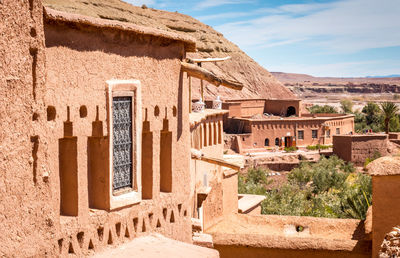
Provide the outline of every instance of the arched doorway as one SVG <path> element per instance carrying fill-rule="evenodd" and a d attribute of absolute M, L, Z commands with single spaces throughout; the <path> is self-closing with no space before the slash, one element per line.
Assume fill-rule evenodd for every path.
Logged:
<path fill-rule="evenodd" d="M 267 146 L 265 147 L 269 146 L 269 139 L 267 138 L 266 137 L 264 146 Z"/>
<path fill-rule="evenodd" d="M 277 138 L 275 140 L 275 146 L 280 146 L 280 140 L 281 139 Z"/>
<path fill-rule="evenodd" d="M 287 114 L 286 115 L 287 117 L 291 116 L 296 115 L 296 108 L 292 106 L 289 106 L 287 110 Z"/>

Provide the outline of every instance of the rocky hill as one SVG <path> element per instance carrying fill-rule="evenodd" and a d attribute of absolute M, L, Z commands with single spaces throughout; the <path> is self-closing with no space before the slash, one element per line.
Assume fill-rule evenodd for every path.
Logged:
<path fill-rule="evenodd" d="M 273 75 L 295 94 L 300 95 L 304 95 L 317 93 L 344 93 L 367 94 L 396 93 L 400 93 L 400 77 L 395 77 L 369 78 L 365 77 L 357 78 L 346 78 L 324 77 L 315 77 L 305 74 L 288 73 L 278 72 L 272 72 Z"/>
<path fill-rule="evenodd" d="M 189 16 L 175 12 L 168 12 L 145 7 L 137 7 L 119 0 L 44 0 L 44 5 L 53 9 L 61 11 L 80 14 L 105 19 L 116 20 L 178 33 L 183 33 L 191 36 L 197 40 L 197 53 L 188 53 L 188 57 L 197 58 L 220 57 L 231 56 L 231 59 L 220 63 L 204 63 L 203 67 L 212 71 L 217 74 L 224 74 L 227 79 L 235 79 L 243 83 L 244 87 L 242 91 L 236 91 L 221 87 L 218 88 L 205 82 L 205 95 L 206 99 L 214 99 L 217 94 L 224 98 L 273 98 L 290 99 L 296 97 L 265 69 L 248 56 L 237 46 L 228 40 L 220 33 L 216 31 L 211 27 Z M 193 93 L 194 98 L 199 98 L 199 80 L 193 79 L 194 86 Z"/>

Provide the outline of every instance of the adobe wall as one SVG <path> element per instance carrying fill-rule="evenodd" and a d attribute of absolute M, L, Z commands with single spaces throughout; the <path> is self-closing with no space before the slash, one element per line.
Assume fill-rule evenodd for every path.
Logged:
<path fill-rule="evenodd" d="M 300 257 L 315 258 L 336 258 L 340 257 L 347 258 L 367 258 L 371 257 L 370 253 L 360 253 L 348 251 L 341 251 L 319 250 L 312 249 L 306 250 L 277 249 L 258 247 L 255 246 L 241 245 L 234 246 L 214 244 L 214 248 L 218 250 L 221 258 L 235 257 L 240 258 L 257 258 L 261 257 L 278 258 L 296 258 Z"/>
<path fill-rule="evenodd" d="M 206 229 L 223 219 L 224 213 L 224 208 L 226 204 L 223 199 L 225 187 L 224 177 L 221 166 L 203 161 L 192 159 L 190 169 L 192 176 L 192 191 L 195 195 L 193 196 L 192 213 L 194 217 L 203 217 L 203 228 Z M 210 157 L 219 159 L 223 158 L 224 143 L 223 140 L 223 130 L 217 126 L 215 127 L 216 131 L 214 130 L 213 123 L 222 123 L 222 115 L 216 116 L 209 116 L 204 120 L 191 129 L 192 137 L 192 148 L 198 149 L 206 157 Z M 205 191 L 209 186 L 212 190 L 205 197 L 204 201 L 199 199 L 197 195 L 202 191 Z M 197 208 L 202 206 L 202 215 L 198 214 Z M 194 138 L 200 138 L 201 143 L 199 145 L 199 140 Z"/>
<path fill-rule="evenodd" d="M 399 140 L 400 138 L 400 133 L 389 133 L 389 139 L 392 140 Z"/>
<path fill-rule="evenodd" d="M 367 173 L 372 176 L 372 201 L 373 205 L 372 212 L 372 238 L 373 242 L 372 251 L 372 257 L 379 257 L 379 252 L 381 249 L 381 245 L 386 234 L 393 231 L 392 227 L 398 227 L 400 215 L 400 207 L 399 202 L 400 194 L 399 190 L 400 180 L 400 158 L 396 156 L 395 157 L 387 156 L 378 159 L 370 163 L 367 167 Z M 392 244 L 398 247 L 400 245 L 394 241 Z"/>
<path fill-rule="evenodd" d="M 254 115 L 261 114 L 265 113 L 264 112 L 266 100 L 264 99 L 242 99 L 238 100 L 228 100 L 226 101 L 228 104 L 230 108 L 230 103 L 240 103 L 240 112 L 240 117 L 250 117 Z M 235 113 L 229 114 L 230 117 L 237 116 L 239 113 L 237 110 L 238 109 L 237 107 L 233 105 L 231 110 Z"/>
<path fill-rule="evenodd" d="M 296 131 L 300 130 L 304 130 L 304 140 L 299 140 L 295 143 L 300 146 L 314 145 L 321 142 L 321 136 L 323 136 L 322 121 L 305 120 L 303 121 L 277 120 L 271 121 L 265 120 L 259 121 L 253 121 L 251 122 L 253 138 L 253 145 L 260 148 L 264 147 L 265 139 L 269 139 L 269 146 L 271 147 L 275 146 L 275 139 L 277 138 L 281 139 L 282 137 L 289 136 L 296 136 Z M 312 130 L 318 130 L 318 138 L 312 138 Z"/>
<path fill-rule="evenodd" d="M 400 175 L 391 175 L 389 176 L 373 176 L 372 179 L 373 194 L 372 196 L 373 208 L 372 217 L 373 217 L 372 221 L 373 253 L 373 257 L 378 257 L 378 253 L 380 249 L 382 243 L 386 234 L 392 230 L 392 228 L 399 225 L 400 211 L 400 205 L 398 205 L 398 201 L 400 197 L 399 191 L 400 179 Z"/>
<path fill-rule="evenodd" d="M 333 136 L 336 135 L 342 135 L 347 134 L 354 133 L 354 117 L 349 117 L 343 118 L 337 117 L 339 118 L 333 118 L 325 121 L 324 125 L 326 126 L 325 131 L 325 135 L 324 144 L 327 145 L 332 145 L 333 143 Z M 330 137 L 328 137 L 327 130 L 330 130 Z M 338 128 L 339 130 L 339 134 L 335 133 Z"/>
<path fill-rule="evenodd" d="M 239 102 L 223 102 L 222 104 L 222 108 L 228 110 L 229 112 L 229 117 L 240 117 L 242 116 L 241 109 L 241 103 Z"/>
<path fill-rule="evenodd" d="M 333 136 L 333 153 L 342 159 L 346 161 L 353 162 L 355 165 L 360 166 L 364 165 L 366 159 L 374 156 L 375 152 L 379 152 L 381 156 L 387 155 L 387 135 L 381 134 L 383 135 L 374 134 L 372 135 L 343 135 Z"/>
<path fill-rule="evenodd" d="M 267 215 L 258 215 L 239 214 L 231 216 L 227 219 L 211 228 L 206 232 L 213 236 L 214 248 L 220 252 L 220 257 L 335 257 L 371 257 L 371 240 L 368 240 L 364 229 L 364 222 L 359 220 L 349 219 L 337 219 L 291 216 Z M 297 230 L 300 225 L 302 230 Z"/>
<path fill-rule="evenodd" d="M 54 242 L 56 217 L 54 210 L 48 204 L 52 197 L 48 175 L 50 171 L 46 161 L 48 139 L 44 138 L 43 129 L 45 125 L 46 115 L 43 102 L 45 61 L 42 13 L 42 2 L 37 0 L 25 1 L 3 0 L 0 3 L 0 83 L 1 87 L 0 96 L 0 218 L 0 257 L 7 257 L 55 256 Z"/>
<path fill-rule="evenodd" d="M 333 153 L 343 160 L 348 161 L 350 162 L 352 159 L 352 138 L 350 137 L 333 136 Z"/>
<path fill-rule="evenodd" d="M 296 112 L 295 115 L 300 117 L 301 115 L 301 109 L 300 111 L 301 105 L 301 101 L 299 100 L 291 100 L 271 99 L 267 99 L 265 102 L 265 108 L 263 113 L 267 113 L 276 115 L 285 116 L 286 116 L 288 108 L 291 106 L 294 107 Z"/>
<path fill-rule="evenodd" d="M 191 201 L 188 197 L 190 193 L 190 172 L 190 133 L 185 127 L 188 123 L 188 92 L 184 88 L 186 84 L 180 71 L 180 61 L 184 54 L 184 46 L 180 43 L 160 46 L 157 41 L 152 41 L 143 36 L 107 29 L 101 31 L 87 26 L 69 26 L 65 24 L 46 23 L 45 27 L 47 75 L 45 102 L 47 107 L 52 106 L 56 112 L 55 118 L 45 123 L 47 127 L 44 138 L 49 141 L 49 164 L 52 200 L 48 204 L 56 214 L 60 214 L 60 203 L 59 152 L 58 139 L 63 138 L 63 122 L 67 120 L 67 107 L 70 107 L 70 120 L 73 125 L 73 136 L 77 137 L 77 154 L 69 158 L 77 160 L 78 190 L 78 216 L 74 217 L 61 216 L 53 222 L 58 234 L 54 238 L 55 245 L 62 255 L 68 253 L 72 244 L 73 253 L 80 255 L 90 253 L 92 248 L 96 251 L 107 245 L 114 245 L 137 236 L 155 232 L 159 232 L 168 237 L 183 241 L 191 242 Z M 139 204 L 119 210 L 108 212 L 89 208 L 88 183 L 88 139 L 95 129 L 91 125 L 96 119 L 96 107 L 99 107 L 99 119 L 102 123 L 103 135 L 106 140 L 102 146 L 107 146 L 107 138 L 108 134 L 106 104 L 106 80 L 113 79 L 135 79 L 141 81 L 142 109 L 143 119 L 149 123 L 149 131 L 153 135 L 152 139 L 144 144 L 142 152 L 151 153 L 152 160 L 147 160 L 152 166 L 152 185 L 149 198 L 145 198 Z M 160 192 L 160 173 L 161 131 L 166 121 L 172 135 L 172 193 Z M 81 108 L 88 110 L 82 114 Z"/>
<path fill-rule="evenodd" d="M 258 120 L 254 119 L 227 119 L 229 127 L 228 128 L 224 128 L 226 132 L 240 136 L 241 141 L 242 151 L 248 149 L 264 148 L 265 147 L 274 148 L 276 138 L 283 139 L 281 138 L 286 136 L 297 137 L 296 146 L 301 147 L 305 147 L 318 144 L 328 145 L 332 144 L 333 135 L 336 135 L 338 129 L 339 135 L 348 134 L 354 131 L 354 119 L 351 115 L 347 117 L 329 118 L 291 119 L 262 119 Z M 298 139 L 299 131 L 303 131 L 304 139 Z M 312 130 L 317 130 L 317 137 L 313 139 L 312 134 Z M 266 139 L 269 139 L 269 145 L 265 146 Z M 243 133 L 237 133 L 241 127 Z M 330 130 L 330 135 L 327 134 L 327 130 Z M 246 136 L 242 135 L 246 132 Z"/>

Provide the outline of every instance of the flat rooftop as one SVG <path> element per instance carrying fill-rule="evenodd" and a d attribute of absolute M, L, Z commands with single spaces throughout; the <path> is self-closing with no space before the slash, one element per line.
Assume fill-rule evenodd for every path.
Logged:
<path fill-rule="evenodd" d="M 251 117 L 233 117 L 232 119 L 242 120 L 251 121 L 304 121 L 311 120 L 320 121 L 331 120 L 349 118 L 354 117 L 354 115 L 348 115 L 328 116 L 318 116 L 314 117 L 310 116 L 298 117 L 294 116 L 290 117 L 285 117 L 270 115 L 258 114 Z"/>
<path fill-rule="evenodd" d="M 337 219 L 293 216 L 235 214 L 208 229 L 206 233 L 213 235 L 214 245 L 242 245 L 263 248 L 288 249 L 309 249 L 339 251 L 350 251 L 359 250 L 361 253 L 368 249 L 371 243 L 370 240 L 366 240 L 366 236 L 364 228 L 364 222 L 360 220 L 350 219 Z"/>
<path fill-rule="evenodd" d="M 129 242 L 114 248 L 106 249 L 105 251 L 97 253 L 91 257 L 100 258 L 107 258 L 111 257 L 126 258 L 136 257 L 157 258 L 163 257 L 170 258 L 185 258 L 189 257 L 198 258 L 218 258 L 219 254 L 217 250 L 212 249 L 186 243 L 167 238 L 159 234 L 154 234 L 152 235 L 136 238 Z"/>

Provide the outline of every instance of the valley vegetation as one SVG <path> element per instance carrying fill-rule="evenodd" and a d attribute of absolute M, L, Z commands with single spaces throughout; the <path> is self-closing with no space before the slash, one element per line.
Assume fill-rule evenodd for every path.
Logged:
<path fill-rule="evenodd" d="M 355 114 L 355 132 L 360 133 L 371 130 L 374 132 L 400 132 L 400 123 L 399 108 L 395 103 L 391 102 L 384 102 L 380 104 L 373 102 L 369 102 L 365 105 L 361 111 L 353 111 L 353 104 L 351 100 L 346 99 L 341 101 L 341 105 L 342 113 L 347 114 Z M 324 113 L 339 113 L 339 111 L 334 107 L 327 105 L 322 106 L 318 105 L 315 105 L 307 109 L 313 114 Z"/>
<path fill-rule="evenodd" d="M 372 188 L 370 176 L 360 173 L 355 172 L 355 169 L 351 163 L 347 163 L 335 156 L 328 158 L 322 157 L 320 161 L 316 163 L 302 162 L 299 167 L 292 170 L 288 175 L 288 182 L 277 189 L 267 190 L 267 186 L 272 182 L 267 175 L 267 171 L 263 169 L 250 169 L 246 175 L 239 174 L 239 193 L 264 195 L 267 198 L 261 203 L 262 209 L 262 214 L 324 217 L 333 218 L 344 218 L 365 219 L 367 210 L 371 204 L 372 196 Z"/>

